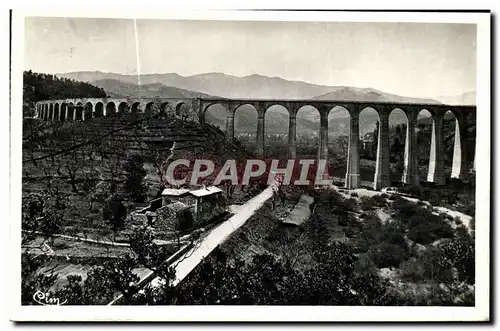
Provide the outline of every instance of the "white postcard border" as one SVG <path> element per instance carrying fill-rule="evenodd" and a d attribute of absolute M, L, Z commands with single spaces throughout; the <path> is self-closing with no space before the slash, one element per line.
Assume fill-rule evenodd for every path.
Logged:
<path fill-rule="evenodd" d="M 490 316 L 489 310 L 490 284 L 490 140 L 490 102 L 491 98 L 490 83 L 490 13 L 437 13 L 383 12 L 311 12 L 233 11 L 180 11 L 176 12 L 101 10 L 97 11 L 81 10 L 15 10 L 12 15 L 11 144 L 10 192 L 9 255 L 10 259 L 9 280 L 10 318 L 14 320 L 43 321 L 215 321 L 443 321 L 460 321 L 487 320 Z M 256 20 L 384 22 L 451 22 L 477 24 L 477 110 L 476 171 L 476 307 L 420 307 L 304 306 L 167 306 L 156 307 L 148 306 L 133 307 L 125 306 L 114 307 L 84 306 L 21 306 L 20 301 L 21 183 L 22 155 L 22 112 L 16 110 L 22 109 L 22 74 L 24 63 L 24 20 L 26 16 L 94 17 L 121 18 Z"/>

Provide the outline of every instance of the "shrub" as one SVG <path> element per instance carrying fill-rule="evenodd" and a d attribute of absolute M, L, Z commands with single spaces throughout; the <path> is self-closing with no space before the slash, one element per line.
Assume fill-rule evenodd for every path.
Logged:
<path fill-rule="evenodd" d="M 413 282 L 420 282 L 426 279 L 426 272 L 424 264 L 421 260 L 414 258 L 416 257 L 411 257 L 408 261 L 403 261 L 399 267 L 400 271 L 399 273 L 402 278 L 411 280 Z"/>
<path fill-rule="evenodd" d="M 405 220 L 413 216 L 416 212 L 419 207 L 414 203 L 406 199 L 399 196 L 397 196 L 394 201 L 392 206 L 395 211 L 396 209 L 396 216 L 401 219 Z"/>
<path fill-rule="evenodd" d="M 434 281 L 442 283 L 449 283 L 453 281 L 453 273 L 452 269 L 453 265 L 451 261 L 440 254 L 440 250 L 436 248 L 430 248 L 419 258 L 412 258 L 404 262 L 400 266 L 400 273 L 401 277 L 408 279 L 414 282 L 418 282 L 426 280 Z"/>
<path fill-rule="evenodd" d="M 374 206 L 374 204 L 370 197 L 364 196 L 362 196 L 361 199 L 361 201 L 363 209 L 367 209 L 368 210 L 373 208 Z"/>
<path fill-rule="evenodd" d="M 189 230 L 193 228 L 194 224 L 194 220 L 192 215 L 189 209 L 184 209 L 179 211 L 178 210 L 176 217 L 177 217 L 176 230 L 179 231 L 184 232 Z"/>
<path fill-rule="evenodd" d="M 416 186 L 407 186 L 400 188 L 398 191 L 402 193 L 408 194 L 419 198 L 422 196 L 422 192 L 420 187 Z"/>
<path fill-rule="evenodd" d="M 355 211 L 358 209 L 358 205 L 357 200 L 353 198 L 348 198 L 350 199 L 345 199 L 343 204 L 343 208 L 347 211 Z"/>
<path fill-rule="evenodd" d="M 361 197 L 361 202 L 363 206 L 364 209 L 372 209 L 375 207 L 384 207 L 387 205 L 386 200 L 386 198 L 381 195 L 375 195 L 371 197 L 369 197 L 365 196 Z"/>
<path fill-rule="evenodd" d="M 440 205 L 442 198 L 441 194 L 439 192 L 435 191 L 431 191 L 428 198 L 429 203 L 435 206 Z"/>
<path fill-rule="evenodd" d="M 348 215 L 350 214 L 343 212 L 337 214 L 338 220 L 338 224 L 341 226 L 345 226 L 349 225 L 349 219 Z"/>
<path fill-rule="evenodd" d="M 388 195 L 386 194 L 382 194 L 380 195 L 375 195 L 370 198 L 374 201 L 374 205 L 378 207 L 385 207 L 387 203 L 386 202 L 387 198 L 388 200 Z"/>
<path fill-rule="evenodd" d="M 112 194 L 106 201 L 103 207 L 102 211 L 104 219 L 110 223 L 114 230 L 120 229 L 124 227 L 127 214 L 127 209 L 123 203 L 122 197 L 117 194 Z"/>
<path fill-rule="evenodd" d="M 359 196 L 358 193 L 354 192 L 351 192 L 350 195 L 352 197 L 358 197 Z"/>
<path fill-rule="evenodd" d="M 470 197 L 467 195 L 463 195 L 465 196 L 461 196 L 459 200 L 462 205 L 460 208 L 460 211 L 468 215 L 473 216 L 475 215 L 475 198 L 474 196 Z"/>
<path fill-rule="evenodd" d="M 457 237 L 452 240 L 446 241 L 439 245 L 438 248 L 440 250 L 442 258 L 449 260 L 456 269 L 458 273 L 458 281 L 464 281 L 470 284 L 475 284 L 475 252 L 474 241 L 469 237 Z"/>
<path fill-rule="evenodd" d="M 409 253 L 405 246 L 384 242 L 379 244 L 372 247 L 368 250 L 368 255 L 377 266 L 378 268 L 395 267 L 399 266 L 404 260 L 408 259 Z"/>
<path fill-rule="evenodd" d="M 450 190 L 451 191 L 446 191 L 444 195 L 444 199 L 446 200 L 448 204 L 452 205 L 456 203 L 457 201 L 457 194 L 454 192 Z"/>
<path fill-rule="evenodd" d="M 405 233 L 405 228 L 402 222 L 398 220 L 394 220 L 394 221 L 384 224 L 381 228 L 377 236 L 377 240 L 380 242 L 385 242 L 402 246 L 406 246 Z"/>
<path fill-rule="evenodd" d="M 356 272 L 361 273 L 374 273 L 378 272 L 377 267 L 368 254 L 359 254 L 358 259 L 355 264 L 355 268 Z"/>
<path fill-rule="evenodd" d="M 342 230 L 344 230 L 345 237 L 352 238 L 359 234 L 360 231 L 357 229 L 353 227 L 346 227 Z"/>
<path fill-rule="evenodd" d="M 430 244 L 441 238 L 453 238 L 454 232 L 450 225 L 444 221 L 442 217 L 434 214 L 424 209 L 420 208 L 408 221 L 408 225 L 409 229 L 408 236 L 411 240 L 424 245 Z"/>

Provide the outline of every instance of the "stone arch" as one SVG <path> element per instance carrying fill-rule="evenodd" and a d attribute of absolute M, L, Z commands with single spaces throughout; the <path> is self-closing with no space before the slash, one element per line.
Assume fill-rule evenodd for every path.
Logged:
<path fill-rule="evenodd" d="M 55 103 L 54 110 L 54 119 L 58 121 L 60 120 L 60 108 L 59 103 Z"/>
<path fill-rule="evenodd" d="M 175 109 L 176 116 L 178 116 L 184 120 L 190 121 L 194 120 L 194 115 L 192 110 L 190 107 L 189 103 L 182 101 L 176 105 L 176 111 Z"/>
<path fill-rule="evenodd" d="M 407 130 L 409 123 L 407 114 L 401 107 L 395 107 L 390 110 L 388 118 L 389 130 L 389 159 L 390 165 L 391 181 L 399 182 L 402 181 L 405 170 L 405 151 Z"/>
<path fill-rule="evenodd" d="M 153 112 L 157 111 L 157 107 L 154 101 L 150 101 L 152 102 L 148 102 L 145 107 L 145 113 L 155 113 Z"/>
<path fill-rule="evenodd" d="M 60 110 L 60 119 L 62 122 L 66 121 L 66 115 L 68 106 L 67 103 L 63 102 L 61 105 Z"/>
<path fill-rule="evenodd" d="M 420 179 L 428 179 L 430 148 L 431 150 L 432 129 L 434 122 L 434 115 L 429 108 L 423 108 L 418 110 L 417 117 L 417 122 L 416 126 L 417 136 L 416 142 L 417 148 L 417 154 L 418 174 Z"/>
<path fill-rule="evenodd" d="M 141 111 L 140 106 L 140 102 L 138 101 L 134 102 L 133 101 L 131 108 L 131 113 L 133 114 L 140 113 Z"/>
<path fill-rule="evenodd" d="M 221 103 L 210 103 L 203 107 L 200 113 L 200 117 L 202 118 L 202 123 L 207 123 L 216 127 L 223 131 L 227 131 L 228 122 L 228 118 L 230 114 L 228 107 Z"/>
<path fill-rule="evenodd" d="M 178 102 L 175 106 L 175 115 L 177 116 L 181 116 L 182 111 L 185 110 L 186 107 L 185 102 L 181 101 L 182 102 Z"/>
<path fill-rule="evenodd" d="M 451 108 L 446 111 L 443 117 L 443 131 L 445 167 L 445 177 L 457 179 L 464 181 L 468 180 L 467 145 L 466 132 L 466 126 L 463 120 L 463 117 L 457 109 Z"/>
<path fill-rule="evenodd" d="M 264 141 L 264 149 L 268 156 L 279 159 L 286 159 L 289 153 L 289 142 L 290 144 L 289 133 L 290 119 L 289 110 L 282 104 L 271 104 L 266 107 L 264 118 L 264 130 L 265 134 Z"/>
<path fill-rule="evenodd" d="M 114 101 L 111 101 L 106 104 L 105 115 L 105 116 L 110 117 L 115 116 L 117 112 L 117 108 L 116 105 Z"/>
<path fill-rule="evenodd" d="M 83 103 L 81 102 L 77 102 L 75 112 L 75 121 L 76 119 L 78 121 L 83 120 L 83 113 L 84 115 L 83 108 Z"/>
<path fill-rule="evenodd" d="M 309 105 L 303 105 L 297 109 L 296 116 L 296 122 L 297 128 L 296 132 L 297 148 L 297 155 L 301 158 L 316 159 L 320 148 L 320 112 L 316 107 Z"/>
<path fill-rule="evenodd" d="M 243 103 L 236 106 L 233 113 L 234 123 L 234 135 L 241 143 L 244 147 L 251 151 L 257 152 L 257 145 L 258 125 L 259 117 L 258 110 L 253 104 L 249 103 Z M 226 131 L 230 131 L 227 128 Z"/>
<path fill-rule="evenodd" d="M 93 116 L 93 104 L 91 102 L 87 102 L 84 107 L 84 119 L 87 120 L 91 120 Z"/>
<path fill-rule="evenodd" d="M 67 115 L 66 117 L 68 121 L 72 121 L 74 120 L 75 108 L 73 103 L 71 102 L 69 102 L 67 106 Z"/>
<path fill-rule="evenodd" d="M 49 119 L 52 120 L 54 119 L 54 110 L 53 103 L 50 103 L 49 108 Z"/>
<path fill-rule="evenodd" d="M 124 101 L 123 101 L 118 104 L 118 114 L 123 114 L 128 113 L 130 107 L 128 103 Z"/>
<path fill-rule="evenodd" d="M 99 102 L 96 103 L 94 107 L 94 113 L 93 117 L 95 118 L 99 118 L 105 116 L 104 103 L 99 101 Z"/>
<path fill-rule="evenodd" d="M 349 154 L 349 138 L 351 133 L 350 130 L 350 113 L 348 108 L 343 105 L 336 105 L 328 111 L 327 115 L 328 123 L 328 137 L 329 135 L 328 143 L 329 155 L 330 175 L 334 177 L 334 181 L 340 184 L 345 180 L 347 172 L 347 161 Z"/>
<path fill-rule="evenodd" d="M 380 117 L 379 111 L 375 108 L 370 106 L 364 106 L 359 113 L 359 130 L 361 143 L 360 146 L 360 160 L 365 160 L 364 162 L 360 162 L 360 180 L 363 181 L 375 182 L 375 177 L 377 158 L 379 133 Z"/>
<path fill-rule="evenodd" d="M 163 114 L 173 115 L 174 111 L 172 111 L 171 104 L 168 102 L 162 102 L 160 106 L 160 113 Z"/>

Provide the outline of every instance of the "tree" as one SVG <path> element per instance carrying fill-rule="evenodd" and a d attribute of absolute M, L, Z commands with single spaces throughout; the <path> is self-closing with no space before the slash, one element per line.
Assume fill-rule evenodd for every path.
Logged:
<path fill-rule="evenodd" d="M 38 224 L 39 220 L 43 217 L 44 209 L 44 200 L 42 194 L 30 194 L 29 196 L 23 197 L 22 202 L 22 242 L 22 246 L 26 245 L 34 240 L 36 236 L 34 232 L 38 230 Z"/>
<path fill-rule="evenodd" d="M 138 265 L 135 260 L 130 254 L 126 254 L 115 261 L 106 261 L 102 266 L 98 266 L 90 270 L 87 274 L 87 279 L 83 282 L 81 276 L 69 275 L 67 278 L 68 284 L 59 290 L 54 294 L 61 299 L 66 301 L 66 305 L 105 305 L 112 301 L 117 294 L 121 293 L 126 299 L 131 297 L 136 291 L 139 278 L 132 270 Z"/>
<path fill-rule="evenodd" d="M 124 138 L 120 136 L 116 136 L 112 135 L 106 139 L 102 140 L 99 146 L 98 153 L 100 157 L 103 169 L 103 173 L 106 175 L 104 179 L 108 180 L 111 184 L 110 188 L 111 192 L 115 192 L 118 184 L 122 182 L 123 176 L 123 166 L 122 162 L 124 157 L 123 151 L 128 147 Z"/>
<path fill-rule="evenodd" d="M 121 196 L 117 194 L 112 194 L 106 201 L 105 205 L 103 208 L 103 216 L 105 220 L 109 222 L 114 232 L 116 233 L 116 231 L 123 228 L 125 224 L 125 220 L 127 215 L 127 210 L 124 204 L 123 205 L 123 200 Z"/>
<path fill-rule="evenodd" d="M 43 235 L 46 240 L 51 240 L 53 243 L 53 236 L 60 232 L 60 228 L 63 220 L 67 205 L 67 198 L 57 190 L 52 190 L 44 194 L 38 194 L 34 193 L 23 199 L 23 205 L 22 210 L 23 220 L 22 218 L 23 230 L 26 232 L 23 238 L 23 243 L 26 244 L 34 239 L 34 232 L 38 231 Z"/>
<path fill-rule="evenodd" d="M 145 194 L 147 189 L 143 183 L 143 180 L 147 173 L 144 167 L 144 162 L 142 157 L 138 155 L 130 155 L 127 159 L 124 165 L 125 177 L 124 189 L 134 201 L 139 202 L 143 202 L 145 198 Z"/>

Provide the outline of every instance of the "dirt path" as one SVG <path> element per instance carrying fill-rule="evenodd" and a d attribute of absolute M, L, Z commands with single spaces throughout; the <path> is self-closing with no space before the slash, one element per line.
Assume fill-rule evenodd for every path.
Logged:
<path fill-rule="evenodd" d="M 407 200 L 416 203 L 422 201 L 424 204 L 432 206 L 434 211 L 440 213 L 444 213 L 454 218 L 458 217 L 466 227 L 470 230 L 470 223 L 472 220 L 472 216 L 462 213 L 458 211 L 449 209 L 445 207 L 439 206 L 435 206 L 431 205 L 429 201 L 420 200 L 417 198 L 408 197 L 397 193 L 392 193 L 398 195 Z M 350 192 L 354 192 L 357 193 L 358 197 L 365 196 L 371 197 L 376 195 L 380 195 L 385 192 L 374 191 L 362 188 L 356 189 L 349 191 L 342 191 L 338 186 L 332 185 L 332 189 L 333 188 L 340 193 L 346 198 L 351 198 Z"/>

